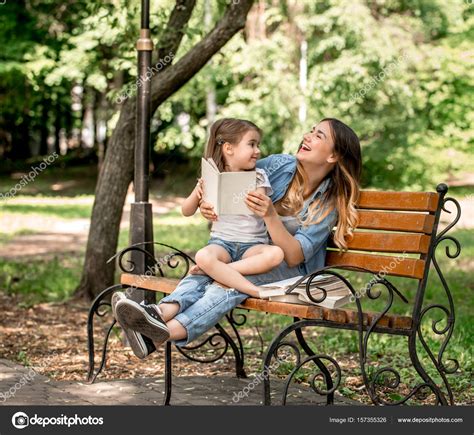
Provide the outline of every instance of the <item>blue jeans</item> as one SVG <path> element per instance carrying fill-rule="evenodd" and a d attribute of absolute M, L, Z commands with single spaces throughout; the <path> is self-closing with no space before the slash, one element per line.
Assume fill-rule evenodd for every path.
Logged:
<path fill-rule="evenodd" d="M 214 237 L 211 237 L 207 244 L 208 245 L 213 244 L 218 245 L 224 248 L 228 252 L 231 259 L 231 262 L 235 262 L 241 259 L 244 253 L 251 247 L 256 245 L 263 244 L 262 242 L 233 242 Z"/>
<path fill-rule="evenodd" d="M 179 304 L 178 314 L 174 317 L 187 330 L 187 338 L 173 342 L 180 347 L 185 346 L 218 323 L 224 315 L 240 304 L 249 296 L 246 294 L 233 289 L 225 289 L 212 283 L 213 279 L 205 275 L 189 275 L 182 280 L 171 294 L 161 299 L 159 303 L 174 302 Z M 290 269 L 284 260 L 279 266 L 267 273 L 254 275 L 246 275 L 247 279 L 257 286 L 305 274 L 304 263 Z"/>

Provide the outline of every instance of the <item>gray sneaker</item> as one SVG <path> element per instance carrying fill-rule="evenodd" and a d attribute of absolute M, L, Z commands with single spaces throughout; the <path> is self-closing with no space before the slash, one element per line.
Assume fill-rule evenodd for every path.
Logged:
<path fill-rule="evenodd" d="M 120 299 L 115 306 L 116 318 L 123 327 L 128 328 L 145 336 L 152 340 L 156 346 L 166 341 L 171 336 L 165 322 L 153 305 L 141 305 L 134 301 L 129 299 Z"/>
<path fill-rule="evenodd" d="M 117 317 L 116 311 L 116 307 L 119 301 L 128 300 L 124 292 L 115 292 L 112 297 L 111 302 L 112 311 L 115 319 L 116 319 L 124 332 L 127 338 L 131 348 L 134 353 L 138 358 L 143 359 L 151 353 L 156 350 L 152 340 L 136 331 L 130 329 L 123 325 Z"/>

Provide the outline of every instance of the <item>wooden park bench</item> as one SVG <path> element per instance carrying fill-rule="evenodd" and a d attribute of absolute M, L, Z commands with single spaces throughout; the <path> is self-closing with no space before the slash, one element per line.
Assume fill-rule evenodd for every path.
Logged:
<path fill-rule="evenodd" d="M 334 393 L 340 386 L 342 369 L 333 357 L 315 353 L 302 332 L 312 327 L 325 327 L 356 331 L 358 335 L 359 363 L 366 390 L 374 404 L 403 404 L 414 396 L 433 394 L 434 402 L 442 405 L 455 404 L 447 376 L 458 370 L 458 362 L 453 360 L 444 361 L 444 351 L 453 332 L 455 316 L 452 296 L 440 269 L 435 255 L 436 247 L 443 241 L 454 243 L 455 253 L 446 248 L 447 257 L 454 258 L 460 254 L 460 242 L 446 234 L 460 219 L 460 207 L 456 200 L 445 197 L 448 189 L 445 184 L 439 184 L 436 192 L 422 192 L 362 191 L 358 204 L 359 224 L 346 252 L 340 253 L 331 242 L 327 246 L 326 267 L 309 275 L 311 279 L 320 274 L 327 273 L 335 275 L 344 280 L 354 295 L 355 309 L 329 309 L 314 305 L 300 305 L 249 298 L 225 316 L 230 326 L 229 332 L 220 324 L 215 325 L 217 331 L 206 337 L 199 343 L 176 349 L 192 361 L 212 363 L 223 357 L 229 348 L 234 352 L 237 377 L 245 377 L 244 362 L 244 348 L 238 330 L 246 321 L 246 316 L 238 310 L 251 310 L 288 316 L 294 320 L 275 335 L 265 354 L 263 364 L 264 404 L 271 404 L 269 369 L 281 348 L 291 348 L 295 355 L 295 367 L 287 377 L 282 399 L 285 405 L 290 382 L 300 368 L 311 366 L 322 380 L 324 388 L 310 382 L 315 392 L 324 396 L 329 405 L 334 402 Z M 107 300 L 113 292 L 131 287 L 169 295 L 176 287 L 179 279 L 166 278 L 163 270 L 165 266 L 175 269 L 179 262 L 184 267 L 183 278 L 194 260 L 178 249 L 161 244 L 155 244 L 169 247 L 173 253 L 164 264 L 155 260 L 155 277 L 123 273 L 119 284 L 103 291 L 91 305 L 88 324 L 90 364 L 88 378 L 92 383 L 105 365 L 107 340 L 116 320 L 109 327 L 102 350 L 102 358 L 99 368 L 95 372 L 93 322 L 94 314 L 105 315 L 98 310 L 102 305 L 111 305 Z M 369 358 L 370 335 L 374 333 L 406 336 L 411 364 L 421 378 L 421 382 L 394 400 L 387 399 L 387 390 L 395 391 L 400 384 L 400 373 L 394 367 L 380 367 Z M 423 303 L 431 263 L 441 281 L 445 294 L 437 296 L 436 304 Z M 422 320 L 434 312 L 443 318 L 443 327 L 434 321 L 430 327 L 442 344 L 436 355 L 423 335 Z M 404 277 L 418 287 L 414 300 L 409 302 L 401 292 L 388 280 L 389 276 Z M 343 275 L 346 271 L 363 273 L 367 284 L 366 295 L 360 298 L 350 281 Z M 171 343 L 165 345 L 166 360 L 165 381 L 166 391 L 164 403 L 169 405 L 171 394 Z M 438 232 L 440 217 L 449 201 L 457 208 L 454 217 L 445 229 Z M 386 304 L 382 312 L 365 312 L 360 301 L 379 299 L 384 294 Z M 424 349 L 439 376 L 437 382 L 421 363 L 416 343 Z M 411 316 L 403 316 L 389 313 L 396 298 L 410 305 Z M 211 356 L 195 356 L 202 347 L 212 349 Z M 127 253 L 138 247 L 132 246 L 120 252 L 120 260 Z M 291 333 L 295 333 L 298 345 L 287 340 Z M 127 270 L 119 260 L 119 265 L 123 271 Z"/>

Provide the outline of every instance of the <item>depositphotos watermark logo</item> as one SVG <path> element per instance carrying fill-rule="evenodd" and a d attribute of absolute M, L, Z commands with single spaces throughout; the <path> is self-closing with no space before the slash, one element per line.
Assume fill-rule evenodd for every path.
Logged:
<path fill-rule="evenodd" d="M 76 425 L 103 425 L 103 417 L 93 417 L 89 416 L 85 417 L 79 417 L 76 413 L 73 418 L 63 414 L 59 417 L 40 417 L 36 414 L 30 418 L 25 412 L 17 412 L 12 417 L 12 425 L 18 429 L 22 429 L 26 427 L 35 425 L 44 427 L 50 425 L 60 425 L 69 427 Z"/>

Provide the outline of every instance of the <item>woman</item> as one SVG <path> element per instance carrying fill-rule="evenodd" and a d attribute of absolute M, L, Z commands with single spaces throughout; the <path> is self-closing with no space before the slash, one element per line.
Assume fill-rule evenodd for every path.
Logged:
<path fill-rule="evenodd" d="M 284 260 L 279 266 L 264 274 L 246 275 L 247 279 L 256 285 L 260 285 L 310 273 L 324 266 L 327 240 L 336 222 L 337 226 L 333 237 L 335 244 L 341 249 L 347 249 L 347 239 L 358 222 L 355 204 L 358 198 L 361 167 L 361 153 L 359 139 L 352 129 L 337 119 L 326 118 L 316 125 L 305 135 L 296 155 L 272 155 L 257 162 L 257 167 L 265 170 L 269 178 L 273 191 L 271 198 L 255 191 L 248 194 L 245 201 L 248 207 L 258 216 L 263 218 L 273 244 L 280 247 L 284 253 Z M 127 334 L 135 354 L 141 358 L 153 351 L 155 347 L 167 340 L 173 340 L 177 346 L 185 346 L 212 327 L 228 312 L 244 301 L 250 295 L 231 289 L 224 288 L 205 275 L 189 275 L 181 281 L 175 291 L 161 300 L 158 305 L 141 305 L 124 297 L 124 293 L 115 293 L 112 303 L 117 319 Z M 202 203 L 200 211 L 209 221 L 217 218 L 209 205 Z"/>

